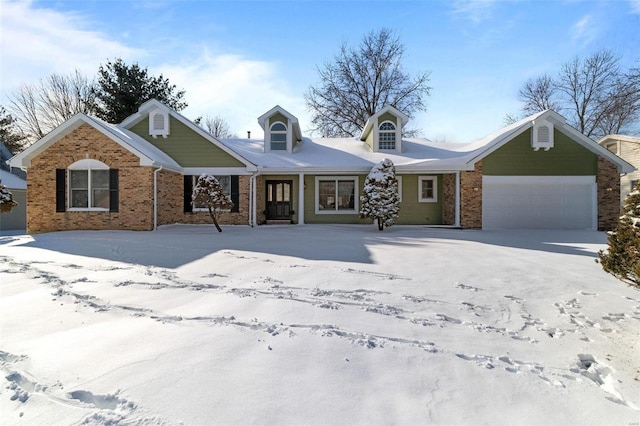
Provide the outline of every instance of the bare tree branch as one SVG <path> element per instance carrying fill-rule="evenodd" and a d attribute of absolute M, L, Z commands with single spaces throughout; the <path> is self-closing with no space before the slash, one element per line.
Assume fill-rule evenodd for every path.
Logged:
<path fill-rule="evenodd" d="M 335 137 L 356 136 L 362 130 L 367 119 L 385 106 L 392 105 L 411 117 L 416 112 L 426 110 L 426 98 L 430 92 L 428 72 L 420 73 L 412 78 L 402 69 L 402 62 L 404 47 L 390 29 L 383 29 L 366 35 L 356 48 L 343 43 L 333 61 L 325 63 L 323 68 L 317 68 L 320 79 L 319 85 L 310 87 L 305 96 L 308 109 L 313 113 L 312 119 L 313 131 L 319 132 L 322 137 Z"/>

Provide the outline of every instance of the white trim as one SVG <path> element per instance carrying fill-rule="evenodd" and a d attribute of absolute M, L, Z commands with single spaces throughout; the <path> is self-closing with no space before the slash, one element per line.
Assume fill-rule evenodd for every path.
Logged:
<path fill-rule="evenodd" d="M 98 160 L 92 159 L 84 159 L 76 161 L 66 168 L 69 170 L 90 170 L 88 169 L 99 170 L 110 169 L 110 167 L 104 163 Z"/>
<path fill-rule="evenodd" d="M 399 202 L 402 202 L 402 176 L 400 176 L 396 175 L 397 184 L 398 192 Z"/>
<path fill-rule="evenodd" d="M 224 167 L 185 167 L 182 172 L 183 175 L 199 175 L 203 174 L 214 175 L 251 175 L 251 173 L 247 172 L 247 169 L 243 167 L 242 168 Z"/>
<path fill-rule="evenodd" d="M 304 190 L 304 173 L 299 173 L 298 190 L 299 188 L 298 195 L 298 225 L 304 225 L 304 201 L 305 197 Z"/>
<path fill-rule="evenodd" d="M 92 171 L 105 171 L 109 172 L 109 168 L 102 163 L 96 160 L 87 159 L 78 161 L 74 164 L 86 162 L 83 164 L 97 162 L 98 168 L 68 168 L 66 190 L 67 202 L 66 211 L 104 211 L 109 212 L 111 207 L 92 207 L 93 198 Z M 73 201 L 72 192 L 73 189 L 71 185 L 71 175 L 73 171 L 77 172 L 82 171 L 87 171 L 87 207 L 74 207 L 71 205 Z M 108 203 L 110 203 L 110 173 L 107 174 L 108 184 L 106 190 L 109 196 L 108 199 Z M 105 188 L 97 188 L 100 189 L 105 190 Z"/>
<path fill-rule="evenodd" d="M 285 123 L 279 120 L 278 120 L 268 126 L 268 131 L 266 131 L 265 144 L 265 152 L 280 152 L 284 151 L 287 152 L 291 152 L 290 148 L 292 144 L 291 142 L 292 138 L 291 126 L 289 126 Z M 283 133 L 285 136 L 285 149 L 272 149 L 272 135 L 282 135 Z M 275 125 L 282 124 L 285 128 L 285 130 L 272 130 Z M 282 141 L 278 141 L 280 142 L 275 143 L 282 143 Z"/>
<path fill-rule="evenodd" d="M 398 127 L 395 123 L 390 120 L 386 120 L 377 125 L 377 150 L 381 152 L 396 152 L 398 147 Z M 394 148 L 380 148 L 380 137 L 382 133 L 387 134 L 394 134 Z M 381 128 L 385 123 L 389 123 L 393 126 L 393 130 L 381 130 Z"/>
<path fill-rule="evenodd" d="M 323 215 L 330 214 L 348 214 L 350 215 L 359 214 L 359 176 L 315 176 L 315 186 L 314 190 L 315 194 L 314 206 L 315 214 Z M 319 210 L 319 181 L 330 181 L 332 180 L 337 181 L 354 181 L 354 210 L 339 210 L 335 209 L 331 210 Z M 336 186 L 336 192 L 338 189 L 337 184 Z"/>
<path fill-rule="evenodd" d="M 596 182 L 596 176 L 494 176 L 486 175 L 482 177 L 483 184 L 590 184 Z"/>
<path fill-rule="evenodd" d="M 438 180 L 437 176 L 426 176 L 418 176 L 418 203 L 437 203 L 438 199 Z M 422 198 L 422 185 L 424 180 L 429 180 L 433 181 L 433 197 L 429 198 Z"/>
<path fill-rule="evenodd" d="M 157 136 L 161 136 L 166 139 L 169 134 L 169 113 L 165 110 L 159 109 L 161 108 L 157 108 L 150 111 L 148 115 L 149 133 L 152 137 L 156 138 Z M 155 127 L 156 121 L 156 116 L 160 115 L 162 122 L 162 126 L 158 128 Z"/>

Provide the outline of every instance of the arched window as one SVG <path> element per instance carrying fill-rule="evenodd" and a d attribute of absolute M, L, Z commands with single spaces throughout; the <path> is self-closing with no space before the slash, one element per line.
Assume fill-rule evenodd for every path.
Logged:
<path fill-rule="evenodd" d="M 270 128 L 270 150 L 287 150 L 287 127 L 281 122 L 277 122 L 272 124 Z"/>
<path fill-rule="evenodd" d="M 107 165 L 97 160 L 87 159 L 77 161 L 68 167 L 69 175 L 69 209 L 85 209 L 110 210 L 110 202 L 111 190 L 110 183 L 113 179 L 111 176 L 112 172 Z"/>
<path fill-rule="evenodd" d="M 386 121 L 379 126 L 379 150 L 396 150 L 396 127 L 392 122 Z"/>

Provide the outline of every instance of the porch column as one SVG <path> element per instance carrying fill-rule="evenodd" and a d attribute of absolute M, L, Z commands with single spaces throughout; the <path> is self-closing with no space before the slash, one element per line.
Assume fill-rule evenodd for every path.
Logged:
<path fill-rule="evenodd" d="M 304 174 L 300 172 L 299 177 L 298 190 L 298 225 L 304 225 Z"/>
<path fill-rule="evenodd" d="M 455 225 L 456 227 L 460 227 L 460 172 L 458 171 L 455 175 Z"/>

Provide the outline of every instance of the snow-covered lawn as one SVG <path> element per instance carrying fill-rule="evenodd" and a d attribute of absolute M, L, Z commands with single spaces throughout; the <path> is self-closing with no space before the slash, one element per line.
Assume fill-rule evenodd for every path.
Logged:
<path fill-rule="evenodd" d="M 606 234 L 589 231 L 468 231 L 395 226 L 380 232 L 373 226 L 298 226 L 226 227 L 220 235 L 212 226 L 174 225 L 151 232 L 72 232 L 0 237 L 0 369 L 0 413 L 2 425 L 135 424 L 199 425 L 428 424 L 592 424 L 631 425 L 640 422 L 640 292 L 608 276 L 595 261 L 597 250 L 605 247 Z"/>

